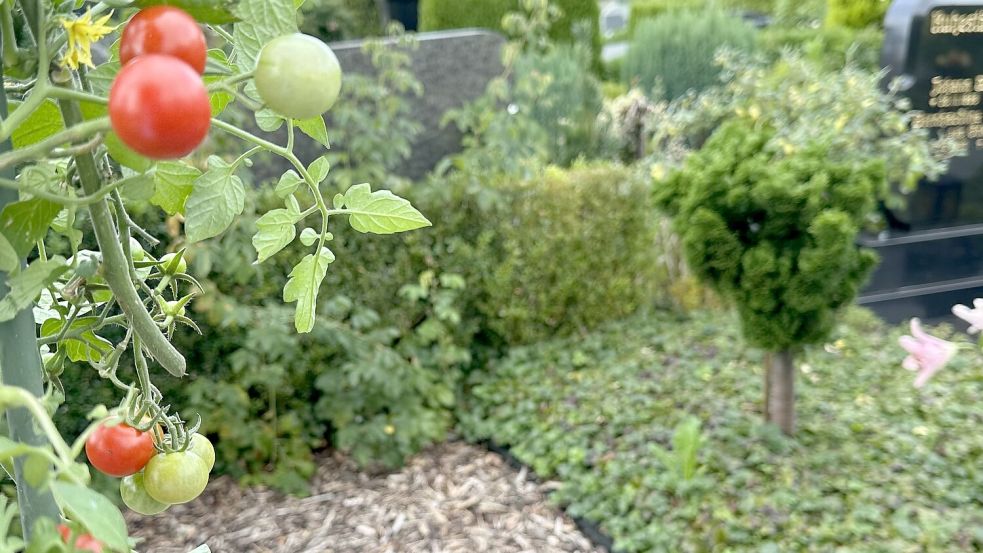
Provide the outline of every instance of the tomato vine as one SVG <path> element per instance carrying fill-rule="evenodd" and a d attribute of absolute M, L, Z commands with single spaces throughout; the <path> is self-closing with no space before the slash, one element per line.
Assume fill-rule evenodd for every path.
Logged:
<path fill-rule="evenodd" d="M 124 501 L 139 513 L 157 513 L 171 504 L 193 500 L 206 485 L 215 450 L 197 430 L 200 420 L 185 422 L 164 399 L 150 377 L 153 363 L 178 379 L 188 372 L 187 361 L 168 339 L 180 326 L 198 330 L 186 307 L 202 289 L 189 273 L 187 251 L 154 252 L 163 246 L 128 215 L 128 206 L 151 203 L 170 216 L 181 215 L 188 244 L 222 234 L 242 211 L 246 184 L 237 173 L 260 151 L 278 155 L 293 165 L 276 186 L 284 206 L 261 216 L 253 242 L 259 263 L 277 254 L 297 238 L 297 226 L 312 217 L 320 218 L 320 231 L 300 238 L 313 251 L 295 264 L 282 294 L 285 302 L 296 303 L 295 330 L 308 333 L 315 326 L 319 288 L 332 261 L 330 219 L 344 215 L 357 232 L 387 234 L 426 227 L 431 223 L 403 198 L 362 184 L 334 192 L 329 204 L 322 186 L 331 167 L 324 156 L 305 165 L 294 152 L 297 130 L 328 147 L 327 128 L 321 113 L 331 107 L 341 90 L 341 70 L 329 46 L 297 33 L 295 0 L 152 1 L 0 0 L 3 81 L 0 87 L 0 289 L 0 407 L 6 409 L 9 436 L 0 438 L 0 461 L 18 485 L 18 505 L 0 504 L 5 517 L 19 511 L 23 538 L 8 537 L 8 529 L 0 528 L 0 549 L 17 552 L 36 544 L 78 535 L 76 549 L 130 551 L 120 510 L 89 487 L 89 471 L 78 460 L 84 448 L 93 467 L 120 478 Z M 121 392 L 118 406 L 94 409 L 90 427 L 69 445 L 52 422 L 49 412 L 69 395 L 57 376 L 76 367 L 68 362 L 89 365 Z M 185 157 L 210 133 L 222 132 L 246 145 L 231 160 L 212 154 L 203 165 Z M 260 130 L 287 129 L 283 145 L 222 118 L 230 108 L 253 113 Z M 97 66 L 90 49 L 94 41 L 122 34 L 121 49 Z M 147 25 L 161 25 L 175 40 L 160 42 L 146 32 Z M 205 53 L 203 28 L 224 44 Z M 97 250 L 80 249 L 89 231 Z M 288 67 L 292 56 L 304 56 L 303 64 Z M 28 23 L 22 30 L 13 23 L 21 17 Z"/>

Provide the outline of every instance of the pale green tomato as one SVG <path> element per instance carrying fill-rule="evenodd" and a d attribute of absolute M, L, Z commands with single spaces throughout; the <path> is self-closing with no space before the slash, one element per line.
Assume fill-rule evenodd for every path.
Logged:
<path fill-rule="evenodd" d="M 298 33 L 279 37 L 269 42 L 260 53 L 255 73 L 255 83 L 260 96 L 269 108 L 281 115 L 295 119 L 308 119 L 322 114 L 333 106 L 340 94 L 342 73 L 338 59 L 328 45 L 316 38 Z"/>
<path fill-rule="evenodd" d="M 146 260 L 146 253 L 141 244 L 135 239 L 131 237 L 129 241 L 130 245 L 131 255 L 134 262 L 140 262 Z"/>
<path fill-rule="evenodd" d="M 127 507 L 140 514 L 148 516 L 158 514 L 169 508 L 169 505 L 158 501 L 151 497 L 147 492 L 144 485 L 144 475 L 142 471 L 137 473 L 123 478 L 120 483 L 120 493 L 122 500 Z"/>
<path fill-rule="evenodd" d="M 169 270 L 170 264 L 177 254 L 173 253 L 169 253 L 161 257 L 160 261 L 161 263 L 161 270 L 166 274 L 171 275 L 185 273 L 187 270 L 187 261 L 183 255 L 177 263 L 177 267 L 173 270 Z"/>
<path fill-rule="evenodd" d="M 193 437 L 190 445 L 187 451 L 196 455 L 205 461 L 209 471 L 213 468 L 215 460 L 215 452 L 213 446 L 209 440 L 203 435 L 196 433 Z"/>
<path fill-rule="evenodd" d="M 162 503 L 175 504 L 187 503 L 198 497 L 207 486 L 209 470 L 204 460 L 195 454 L 189 452 L 160 453 L 151 459 L 144 469 L 144 483 L 147 493 L 154 499 Z"/>

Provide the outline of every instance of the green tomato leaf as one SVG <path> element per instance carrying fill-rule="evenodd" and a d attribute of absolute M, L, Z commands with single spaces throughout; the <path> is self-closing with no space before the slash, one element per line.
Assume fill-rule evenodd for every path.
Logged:
<path fill-rule="evenodd" d="M 253 70 L 262 47 L 271 40 L 280 36 L 298 32 L 296 11 L 293 0 L 240 0 L 234 14 L 241 20 L 234 25 L 233 35 L 237 44 L 235 61 L 241 71 Z"/>
<path fill-rule="evenodd" d="M 326 148 L 330 148 L 326 125 L 323 116 L 319 115 L 312 118 L 303 120 L 295 120 L 295 125 L 305 134 L 324 146 Z"/>
<path fill-rule="evenodd" d="M 196 168 L 184 163 L 175 161 L 158 162 L 154 170 L 155 194 L 151 197 L 150 202 L 160 207 L 170 216 L 184 211 L 186 201 L 194 189 L 195 180 L 203 174 Z"/>
<path fill-rule="evenodd" d="M 43 239 L 51 223 L 61 210 L 61 205 L 44 199 L 35 198 L 8 204 L 0 214 L 0 230 L 6 237 L 20 258 L 25 258 L 34 248 L 36 242 Z"/>
<path fill-rule="evenodd" d="M 51 100 L 46 100 L 33 112 L 27 118 L 12 134 L 12 141 L 15 149 L 23 148 L 41 141 L 57 133 L 65 128 L 61 113 L 56 103 Z M 19 102 L 10 102 L 8 108 L 12 114 L 23 105 Z"/>
<path fill-rule="evenodd" d="M 236 18 L 235 9 L 236 0 L 136 0 L 135 5 L 142 8 L 158 5 L 171 5 L 182 9 L 190 14 L 196 20 L 202 23 L 215 24 L 225 24 L 234 22 Z"/>
<path fill-rule="evenodd" d="M 306 246 L 311 246 L 319 239 L 320 235 L 318 232 L 311 228 L 306 228 L 301 232 L 300 239 L 301 243 Z"/>
<path fill-rule="evenodd" d="M 296 302 L 295 323 L 296 330 L 300 333 L 307 333 L 312 330 L 315 322 L 317 298 L 320 285 L 325 277 L 329 264 L 336 260 L 334 255 L 328 248 L 322 248 L 318 254 L 310 254 L 294 267 L 289 275 L 289 279 L 283 291 L 283 298 L 286 303 Z"/>
<path fill-rule="evenodd" d="M 3 234 L 0 234 L 0 271 L 5 272 L 11 272 L 19 266 L 20 258 L 14 248 Z"/>
<path fill-rule="evenodd" d="M 304 181 L 294 170 L 289 170 L 281 176 L 275 189 L 275 192 L 277 196 L 284 199 L 289 196 L 291 196 Z"/>
<path fill-rule="evenodd" d="M 267 108 L 263 108 L 255 113 L 255 117 L 258 127 L 265 132 L 273 132 L 279 129 L 283 124 L 285 120 L 274 112 Z"/>
<path fill-rule="evenodd" d="M 219 90 L 209 93 L 209 99 L 213 118 L 220 115 L 234 99 L 234 94 L 223 90 Z M 226 77 L 222 75 L 207 75 L 202 78 L 206 85 L 223 80 Z"/>
<path fill-rule="evenodd" d="M 333 207 L 336 209 L 340 209 L 344 207 L 345 203 L 345 195 L 338 193 L 333 198 Z"/>
<path fill-rule="evenodd" d="M 83 238 L 83 232 L 75 227 L 76 217 L 76 212 L 77 208 L 73 206 L 69 206 L 60 211 L 51 224 L 51 229 L 69 239 L 73 249 L 77 249 L 81 243 Z"/>
<path fill-rule="evenodd" d="M 298 220 L 298 214 L 288 209 L 276 209 L 268 212 L 258 219 L 256 223 L 258 231 L 252 238 L 252 243 L 257 252 L 258 256 L 256 263 L 261 263 L 284 248 L 292 242 L 296 236 L 296 224 Z"/>
<path fill-rule="evenodd" d="M 185 207 L 185 232 L 189 242 L 195 242 L 214 237 L 225 231 L 244 208 L 245 188 L 241 179 L 234 174 L 234 167 L 215 155 L 209 158 L 209 170 L 200 176 L 194 183 L 194 188 L 187 200 Z"/>
<path fill-rule="evenodd" d="M 390 234 L 431 226 L 430 222 L 406 200 L 395 195 L 387 190 L 372 192 L 368 184 L 364 183 L 349 188 L 345 194 L 345 211 L 350 214 L 350 224 L 355 230 L 363 233 Z"/>
<path fill-rule="evenodd" d="M 121 68 L 121 64 L 117 58 L 100 65 L 94 69 L 87 72 L 86 77 L 94 92 L 103 96 L 107 95 L 117 74 Z"/>
<path fill-rule="evenodd" d="M 70 359 L 75 362 L 85 362 L 91 359 L 96 362 L 102 361 L 103 356 L 114 350 L 111 342 L 95 334 L 91 328 L 95 328 L 99 323 L 99 318 L 94 316 L 77 318 L 68 329 L 73 332 L 81 330 L 81 334 L 76 338 L 67 339 L 59 342 L 59 349 L 64 349 Z M 46 320 L 41 326 L 40 332 L 42 337 L 56 336 L 64 326 L 64 321 L 58 318 Z"/>
<path fill-rule="evenodd" d="M 125 521 L 120 511 L 111 501 L 101 494 L 88 488 L 66 482 L 56 481 L 51 483 L 51 488 L 57 502 L 66 513 L 79 522 L 97 539 L 114 551 L 130 551 L 129 546 Z"/>
<path fill-rule="evenodd" d="M 316 183 L 322 183 L 326 178 L 330 171 L 330 162 L 326 157 L 322 156 L 317 159 L 309 166 L 308 171 Z"/>
<path fill-rule="evenodd" d="M 124 177 L 132 179 L 126 185 L 119 190 L 123 199 L 127 200 L 143 202 L 148 201 L 154 196 L 156 189 L 156 184 L 152 173 L 136 173 L 128 168 L 124 167 L 122 172 Z"/>
<path fill-rule="evenodd" d="M 59 276 L 68 270 L 68 265 L 64 257 L 56 256 L 46 261 L 36 260 L 23 270 L 7 280 L 8 293 L 0 301 L 0 322 L 12 320 L 19 312 L 32 306 L 36 297 L 40 294 L 41 290 L 56 281 Z"/>

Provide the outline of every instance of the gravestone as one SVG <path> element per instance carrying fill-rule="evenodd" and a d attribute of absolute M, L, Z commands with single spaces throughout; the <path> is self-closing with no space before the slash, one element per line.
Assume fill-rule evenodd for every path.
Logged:
<path fill-rule="evenodd" d="M 600 17 L 600 23 L 603 36 L 610 37 L 626 29 L 627 27 L 630 14 L 630 8 L 625 4 L 618 2 L 611 2 L 602 6 Z"/>
<path fill-rule="evenodd" d="M 864 237 L 861 243 L 878 251 L 883 259 L 859 301 L 893 322 L 916 316 L 930 319 L 947 316 L 953 303 L 970 303 L 973 298 L 983 296 L 983 0 L 895 0 L 888 9 L 885 21 L 885 38 L 882 61 L 888 70 L 887 80 L 898 83 L 916 111 L 913 121 L 915 127 L 929 129 L 934 136 L 947 136 L 959 145 L 959 155 L 952 159 L 949 170 L 937 182 L 923 181 L 909 197 L 907 210 L 890 214 L 891 229 L 876 237 Z"/>
<path fill-rule="evenodd" d="M 413 142 L 412 157 L 395 169 L 394 173 L 413 179 L 424 177 L 442 158 L 461 150 L 461 133 L 452 125 L 441 125 L 442 119 L 448 110 L 460 107 L 476 99 L 484 93 L 489 82 L 503 72 L 501 53 L 506 38 L 496 32 L 476 29 L 416 33 L 419 47 L 411 53 L 411 70 L 423 86 L 424 92 L 420 97 L 409 96 L 412 117 L 423 126 L 423 130 Z M 331 43 L 345 74 L 371 75 L 374 70 L 369 58 L 362 52 L 363 40 Z M 290 168 L 289 164 L 278 159 L 271 159 L 269 163 L 257 164 L 253 171 L 258 179 L 278 178 L 282 172 Z M 298 132 L 296 149 L 301 160 L 313 160 L 323 151 L 322 147 Z M 256 132 L 282 144 L 286 137 L 284 132 L 264 133 Z M 332 124 L 329 111 L 326 117 L 330 139 Z M 344 150 L 345 144 L 333 142 L 331 147 Z M 339 103 L 344 101 L 344 82 Z"/>

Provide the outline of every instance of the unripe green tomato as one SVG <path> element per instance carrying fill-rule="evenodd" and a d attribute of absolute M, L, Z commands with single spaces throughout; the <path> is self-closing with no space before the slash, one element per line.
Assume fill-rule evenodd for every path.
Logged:
<path fill-rule="evenodd" d="M 162 453 L 155 456 L 149 461 L 144 469 L 144 485 L 147 492 L 151 497 L 161 503 L 178 504 L 190 502 L 199 496 L 205 488 L 208 482 L 209 470 L 205 461 L 197 455 L 187 452 Z"/>
<path fill-rule="evenodd" d="M 334 105 L 340 93 L 342 73 L 338 59 L 328 45 L 317 38 L 299 33 L 279 37 L 269 42 L 260 53 L 254 77 L 258 93 L 267 106 L 278 114 L 295 119 L 308 119 L 324 113 Z"/>
<path fill-rule="evenodd" d="M 190 445 L 187 451 L 200 457 L 206 464 L 209 470 L 209 471 L 214 467 L 215 457 L 215 453 L 214 448 L 210 441 L 202 434 L 196 433 L 193 437 Z"/>
<path fill-rule="evenodd" d="M 120 493 L 122 500 L 127 507 L 140 514 L 148 516 L 158 514 L 168 509 L 170 505 L 157 501 L 148 494 L 145 488 L 144 481 L 144 475 L 142 471 L 135 474 L 123 478 L 120 483 Z"/>
<path fill-rule="evenodd" d="M 161 270 L 166 274 L 172 275 L 176 274 L 185 273 L 187 270 L 187 260 L 182 256 L 177 265 L 176 269 L 172 270 L 168 269 L 172 260 L 176 257 L 176 253 L 169 253 L 160 258 L 161 266 Z"/>
<path fill-rule="evenodd" d="M 132 258 L 134 262 L 140 262 L 145 260 L 147 256 L 141 244 L 136 239 L 131 237 L 129 243 L 130 241 L 130 249 Z"/>

